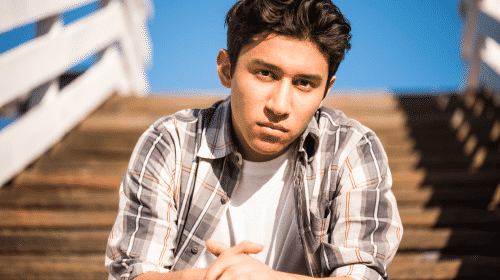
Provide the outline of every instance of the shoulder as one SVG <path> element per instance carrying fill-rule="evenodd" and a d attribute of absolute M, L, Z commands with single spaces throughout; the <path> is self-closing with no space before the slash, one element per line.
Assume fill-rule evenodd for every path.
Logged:
<path fill-rule="evenodd" d="M 151 125 L 150 129 L 160 132 L 164 134 L 170 134 L 175 131 L 180 132 L 179 129 L 186 133 L 195 133 L 199 125 L 205 124 L 210 121 L 218 108 L 220 107 L 222 100 L 214 103 L 211 107 L 202 109 L 197 108 L 193 108 L 181 110 L 175 113 L 161 118 L 156 121 Z"/>
<path fill-rule="evenodd" d="M 337 132 L 350 135 L 352 137 L 358 137 L 360 138 L 365 135 L 370 135 L 375 133 L 371 129 L 365 126 L 358 121 L 345 115 L 342 111 L 325 107 L 322 107 L 318 110 L 317 117 L 320 130 L 320 134 L 324 137 L 328 137 L 333 132 Z"/>
<path fill-rule="evenodd" d="M 325 107 L 321 107 L 318 111 L 317 115 L 320 134 L 319 146 L 320 145 L 320 151 L 330 152 L 338 156 L 341 162 L 350 153 L 358 148 L 358 152 L 368 152 L 371 150 L 386 157 L 384 149 L 378 137 L 373 130 L 367 127 L 358 121 L 345 115 L 342 111 Z"/>

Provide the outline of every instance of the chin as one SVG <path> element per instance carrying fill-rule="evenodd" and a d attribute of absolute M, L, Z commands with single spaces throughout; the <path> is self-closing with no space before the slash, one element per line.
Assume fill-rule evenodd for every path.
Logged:
<path fill-rule="evenodd" d="M 255 150 L 259 151 L 260 154 L 272 156 L 271 155 L 277 154 L 281 152 L 287 147 L 280 143 L 275 143 L 262 141 L 262 142 L 257 144 L 257 149 Z"/>

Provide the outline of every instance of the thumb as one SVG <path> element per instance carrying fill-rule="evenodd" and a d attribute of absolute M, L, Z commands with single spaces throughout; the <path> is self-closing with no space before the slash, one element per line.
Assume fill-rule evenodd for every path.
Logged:
<path fill-rule="evenodd" d="M 225 244 L 209 239 L 206 242 L 206 249 L 210 252 L 217 257 L 224 251 L 230 248 L 225 245 Z"/>

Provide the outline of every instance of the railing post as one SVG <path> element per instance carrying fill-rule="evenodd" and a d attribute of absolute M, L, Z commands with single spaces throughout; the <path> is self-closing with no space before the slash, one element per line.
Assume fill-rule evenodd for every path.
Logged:
<path fill-rule="evenodd" d="M 466 10 L 464 21 L 466 25 L 462 43 L 463 55 L 467 61 L 469 66 L 467 71 L 466 86 L 467 89 L 475 91 L 480 88 L 480 66 L 481 64 L 480 55 L 478 51 L 478 47 L 481 43 L 482 36 L 478 30 L 479 13 L 478 0 L 465 0 L 461 3 Z"/>
<path fill-rule="evenodd" d="M 26 110 L 28 110 L 32 108 L 41 102 L 49 102 L 54 99 L 59 92 L 59 76 L 37 87 L 31 91 L 28 100 Z M 63 30 L 63 23 L 61 19 L 60 14 L 56 14 L 40 20 L 36 23 L 35 32 L 36 32 L 35 37 L 38 38 L 44 36 L 50 36 L 55 37 L 59 35 Z"/>
<path fill-rule="evenodd" d="M 109 46 L 108 47 L 97 52 L 96 57 L 95 55 L 95 60 L 96 62 L 100 60 L 103 56 Z M 99 8 L 101 9 L 107 7 L 111 0 L 100 0 L 99 3 Z"/>

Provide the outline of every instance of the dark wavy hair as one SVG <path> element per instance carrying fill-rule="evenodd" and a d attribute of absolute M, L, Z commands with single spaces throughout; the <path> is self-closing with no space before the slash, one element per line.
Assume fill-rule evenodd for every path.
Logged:
<path fill-rule="evenodd" d="M 289 36 L 303 40 L 309 40 L 317 45 L 321 52 L 327 56 L 329 67 L 328 82 L 336 72 L 346 53 L 350 48 L 351 28 L 349 22 L 335 5 L 329 0 L 240 0 L 233 5 L 226 16 L 225 23 L 228 28 L 227 33 L 227 49 L 231 65 L 231 74 L 233 74 L 241 48 L 247 44 L 253 36 L 260 34 L 273 33 L 280 35 Z"/>

